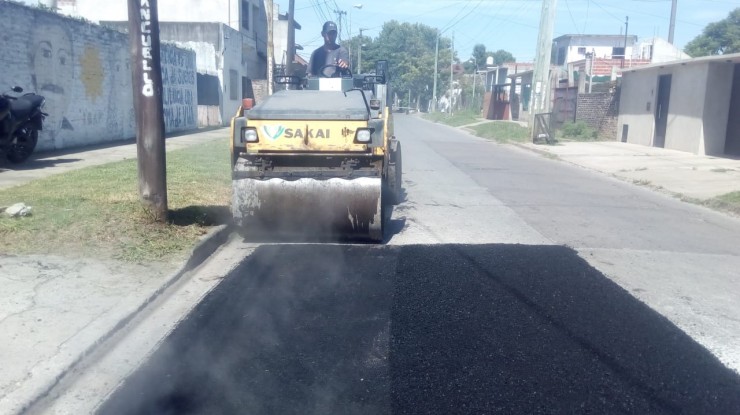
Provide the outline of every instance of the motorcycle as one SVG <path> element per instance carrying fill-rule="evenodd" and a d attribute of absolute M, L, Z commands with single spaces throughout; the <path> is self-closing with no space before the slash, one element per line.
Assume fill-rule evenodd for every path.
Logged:
<path fill-rule="evenodd" d="M 37 144 L 39 131 L 41 131 L 44 118 L 49 115 L 42 111 L 46 100 L 43 96 L 32 93 L 27 93 L 21 96 L 13 96 L 3 92 L 0 96 L 0 153 L 4 153 L 7 159 L 13 163 L 21 163 L 29 158 Z M 10 90 L 19 94 L 23 92 L 22 87 L 16 86 Z"/>

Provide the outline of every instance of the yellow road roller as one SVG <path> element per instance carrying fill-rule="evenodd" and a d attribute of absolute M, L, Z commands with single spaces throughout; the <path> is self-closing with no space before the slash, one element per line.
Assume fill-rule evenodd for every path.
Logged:
<path fill-rule="evenodd" d="M 386 61 L 378 61 L 373 74 L 350 74 L 330 65 L 323 67 L 320 77 L 302 78 L 290 76 L 276 76 L 277 87 L 287 85 L 250 109 L 241 108 L 231 122 L 232 202 L 232 211 L 235 223 L 245 235 L 296 235 L 299 239 L 317 237 L 345 240 L 360 240 L 378 243 L 384 240 L 384 226 L 390 206 L 401 201 L 401 146 L 393 131 L 388 65 Z"/>

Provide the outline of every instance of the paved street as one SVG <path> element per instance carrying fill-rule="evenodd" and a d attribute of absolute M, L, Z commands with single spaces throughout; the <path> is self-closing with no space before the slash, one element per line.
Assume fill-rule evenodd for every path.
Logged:
<path fill-rule="evenodd" d="M 574 251 L 562 247 L 497 244 L 465 245 L 440 244 L 425 246 L 392 246 L 280 245 L 260 247 L 222 282 L 191 314 L 152 357 L 99 412 L 106 414 L 228 413 L 280 414 L 475 413 L 678 413 L 727 414 L 740 407 L 740 384 L 738 377 L 678 329 L 582 261 Z"/>
<path fill-rule="evenodd" d="M 224 278 L 105 404 L 99 413 L 456 413 L 737 413 L 740 408 L 740 377 L 730 369 L 740 370 L 740 256 L 740 221 L 630 184 L 511 147 L 501 146 L 414 117 L 398 116 L 396 133 L 403 141 L 406 201 L 395 209 L 386 246 L 270 245 L 238 240 L 231 244 L 247 246 Z"/>

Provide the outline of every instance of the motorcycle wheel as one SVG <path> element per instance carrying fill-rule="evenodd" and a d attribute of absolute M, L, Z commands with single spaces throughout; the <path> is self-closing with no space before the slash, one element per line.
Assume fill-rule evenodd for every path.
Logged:
<path fill-rule="evenodd" d="M 26 127 L 17 133 L 15 142 L 8 147 L 6 154 L 6 158 L 12 163 L 21 163 L 27 160 L 31 155 L 38 141 L 38 130 L 30 127 Z"/>

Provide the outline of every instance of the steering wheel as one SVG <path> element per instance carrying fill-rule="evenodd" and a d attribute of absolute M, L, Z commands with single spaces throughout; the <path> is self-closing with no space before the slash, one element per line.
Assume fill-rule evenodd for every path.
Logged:
<path fill-rule="evenodd" d="M 351 70 L 347 67 L 348 68 L 342 68 L 335 64 L 328 64 L 321 67 L 318 72 L 320 77 L 327 78 L 333 78 L 342 76 L 344 73 L 348 76 L 352 76 Z M 329 71 L 330 68 L 334 70 Z"/>

